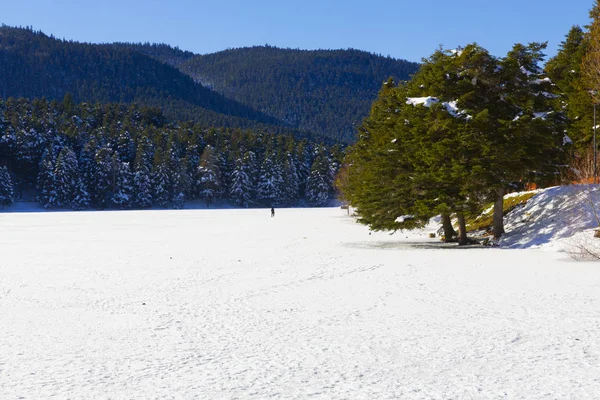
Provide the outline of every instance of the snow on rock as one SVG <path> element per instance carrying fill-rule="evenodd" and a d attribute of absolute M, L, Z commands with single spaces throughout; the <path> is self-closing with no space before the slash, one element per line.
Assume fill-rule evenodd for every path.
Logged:
<path fill-rule="evenodd" d="M 160 399 L 174 398 L 303 399 L 497 399 L 594 398 L 600 391 L 600 325 L 598 321 L 600 270 L 596 264 L 578 263 L 557 252 L 529 249 L 516 251 L 494 248 L 459 249 L 427 237 L 440 226 L 392 235 L 370 231 L 338 208 L 320 209 L 279 209 L 273 219 L 268 209 L 2 213 L 0 280 L 0 386 L 3 399 L 85 398 Z M 549 229 L 541 240 L 528 236 L 531 231 L 514 219 L 508 226 L 512 229 L 504 243 L 522 247 L 568 233 L 567 227 L 589 227 L 589 221 L 577 217 L 573 189 L 554 188 L 541 192 L 527 206 L 537 232 Z M 560 214 L 563 219 L 543 227 Z"/>

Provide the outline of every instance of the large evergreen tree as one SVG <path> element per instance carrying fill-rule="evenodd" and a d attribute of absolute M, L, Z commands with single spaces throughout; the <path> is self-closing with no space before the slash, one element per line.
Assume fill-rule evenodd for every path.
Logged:
<path fill-rule="evenodd" d="M 243 156 L 245 157 L 238 157 L 235 163 L 235 167 L 232 173 L 232 179 L 229 193 L 229 197 L 234 204 L 244 207 L 248 207 L 251 202 L 253 185 L 250 174 L 248 173 L 249 165 L 251 158 L 249 154 Z"/>
<path fill-rule="evenodd" d="M 556 173 L 560 164 L 563 116 L 553 108 L 555 99 L 551 82 L 542 77 L 538 65 L 543 59 L 542 50 L 545 46 L 534 43 L 527 46 L 516 45 L 506 57 L 497 59 L 475 44 L 458 51 L 436 51 L 426 62 L 410 83 L 396 87 L 388 80 L 364 125 L 349 158 L 349 184 L 345 194 L 358 209 L 361 221 L 376 229 L 399 229 L 419 224 L 436 214 L 456 213 L 460 226 L 460 243 L 466 243 L 464 215 L 475 211 L 489 200 L 496 199 L 494 233 L 497 238 L 503 233 L 502 214 L 502 198 L 505 190 L 521 182 L 534 182 Z"/>
<path fill-rule="evenodd" d="M 283 201 L 284 197 L 283 185 L 284 185 L 281 166 L 277 161 L 276 153 L 268 150 L 261 164 L 257 187 L 257 200 L 263 205 L 271 207 L 280 205 Z"/>
<path fill-rule="evenodd" d="M 586 45 L 585 52 L 583 55 L 581 69 L 583 82 L 586 88 L 590 90 L 595 103 L 600 102 L 600 0 L 596 0 L 595 4 L 590 12 L 591 24 L 589 25 L 586 40 Z"/>
<path fill-rule="evenodd" d="M 546 72 L 559 91 L 558 95 L 569 121 L 566 128 L 568 137 L 564 140 L 572 140 L 577 151 L 589 150 L 593 131 L 593 101 L 590 90 L 582 78 L 581 68 L 583 59 L 588 47 L 585 32 L 578 26 L 573 26 L 559 48 L 557 55 L 548 61 L 545 67 Z"/>

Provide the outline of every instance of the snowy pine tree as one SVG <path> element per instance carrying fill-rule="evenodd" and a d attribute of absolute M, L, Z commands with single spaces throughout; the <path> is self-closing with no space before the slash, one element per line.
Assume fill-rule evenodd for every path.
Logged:
<path fill-rule="evenodd" d="M 94 146 L 95 142 L 91 141 L 81 150 L 78 163 L 79 167 L 81 183 L 81 188 L 86 191 L 89 204 L 90 206 L 95 195 L 95 174 L 94 170 L 95 166 L 94 156 L 95 152 Z M 80 192 L 80 189 L 76 190 Z"/>
<path fill-rule="evenodd" d="M 166 153 L 165 161 L 170 178 L 171 185 L 169 192 L 171 196 L 170 202 L 173 208 L 180 209 L 184 207 L 186 199 L 186 193 L 190 193 L 191 179 L 187 171 L 187 167 L 183 160 L 178 158 L 175 146 L 171 146 Z"/>
<path fill-rule="evenodd" d="M 130 132 L 126 129 L 119 133 L 119 135 L 116 140 L 116 144 L 115 148 L 120 157 L 121 161 L 129 162 L 133 161 L 136 154 L 136 150 L 135 143 L 132 139 Z"/>
<path fill-rule="evenodd" d="M 120 209 L 126 209 L 132 207 L 134 203 L 134 179 L 128 162 L 124 162 L 116 161 L 117 165 L 116 178 L 114 193 L 112 199 L 113 204 Z"/>
<path fill-rule="evenodd" d="M 197 186 L 200 197 L 206 201 L 208 207 L 219 195 L 222 192 L 220 170 L 217 161 L 218 161 L 215 149 L 211 146 L 207 146 L 204 151 L 201 157 L 198 169 Z"/>
<path fill-rule="evenodd" d="M 0 168 L 0 202 L 1 203 L 3 210 L 5 206 L 13 204 L 13 187 L 11 179 L 6 166 Z"/>
<path fill-rule="evenodd" d="M 252 191 L 253 185 L 250 177 L 248 173 L 249 165 L 245 163 L 245 160 L 249 160 L 249 156 L 243 158 L 239 157 L 235 163 L 235 167 L 232 173 L 231 185 L 230 186 L 229 197 L 234 204 L 243 207 L 248 207 L 250 204 L 252 196 Z"/>
<path fill-rule="evenodd" d="M 158 204 L 160 207 L 167 208 L 171 205 L 171 197 L 172 197 L 170 192 L 171 184 L 170 176 L 168 172 L 167 167 L 164 163 L 159 163 L 155 168 L 152 174 L 153 197 L 154 203 Z"/>
<path fill-rule="evenodd" d="M 305 141 L 300 142 L 296 149 L 295 159 L 296 163 L 296 169 L 298 177 L 299 183 L 299 197 L 306 197 L 306 184 L 311 171 L 312 159 L 310 148 Z"/>
<path fill-rule="evenodd" d="M 227 193 L 231 178 L 231 174 L 233 165 L 232 161 L 228 159 L 230 154 L 227 148 L 219 147 L 213 147 L 212 157 L 214 158 L 214 162 L 216 166 L 216 172 L 218 175 L 218 183 L 215 188 L 215 198 L 220 199 L 225 197 Z"/>
<path fill-rule="evenodd" d="M 187 167 L 183 159 L 179 164 L 177 170 L 174 175 L 173 186 L 173 208 L 178 209 L 182 209 L 184 206 L 187 199 L 187 194 L 191 192 L 192 180 L 188 172 Z"/>
<path fill-rule="evenodd" d="M 281 164 L 277 162 L 275 153 L 267 153 L 261 165 L 260 171 L 260 175 L 258 179 L 257 190 L 257 197 L 258 201 L 267 206 L 276 206 L 282 203 L 284 198 L 283 188 L 284 184 L 283 180 Z"/>
<path fill-rule="evenodd" d="M 83 179 L 80 177 L 78 177 L 75 185 L 73 194 L 73 198 L 71 202 L 71 207 L 75 210 L 80 210 L 87 209 L 90 205 L 90 196 L 85 186 Z"/>
<path fill-rule="evenodd" d="M 77 184 L 77 180 L 79 176 L 79 168 L 77 159 L 74 152 L 68 147 L 64 147 L 60 152 L 56 163 L 54 172 L 56 197 L 56 206 L 60 207 L 65 206 L 70 206 L 74 198 L 75 190 Z"/>
<path fill-rule="evenodd" d="M 246 151 L 243 157 L 244 169 L 250 183 L 250 204 L 256 203 L 257 195 L 257 187 L 259 175 L 260 171 L 259 166 L 255 152 L 251 151 Z"/>
<path fill-rule="evenodd" d="M 54 172 L 55 168 L 54 155 L 52 148 L 48 148 L 45 152 L 40 165 L 40 169 L 37 180 L 37 193 L 36 200 L 45 208 L 50 208 L 57 205 L 57 196 L 55 188 L 55 176 Z"/>
<path fill-rule="evenodd" d="M 113 192 L 113 186 L 115 175 L 115 171 L 116 165 L 114 165 L 116 160 L 111 149 L 107 147 L 103 147 L 97 151 L 95 157 L 94 178 L 95 190 L 93 193 L 92 201 L 98 208 L 103 209 L 111 205 L 111 201 Z"/>
<path fill-rule="evenodd" d="M 292 205 L 296 203 L 299 197 L 300 184 L 300 180 L 297 171 L 295 161 L 293 158 L 292 154 L 288 152 L 285 155 L 285 159 L 283 163 L 283 172 L 285 185 L 283 187 L 284 197 L 284 201 L 286 205 Z"/>
<path fill-rule="evenodd" d="M 185 195 L 186 199 L 194 199 L 198 197 L 197 188 L 198 190 L 195 180 L 200 160 L 200 156 L 197 144 L 190 144 L 186 149 L 185 155 L 181 162 L 181 173 L 185 172 L 185 177 L 187 180 L 185 183 Z"/>
<path fill-rule="evenodd" d="M 320 153 L 313 163 L 310 174 L 307 181 L 306 196 L 308 203 L 314 206 L 322 206 L 326 204 L 329 198 L 331 189 L 329 165 L 326 156 L 322 153 Z"/>
<path fill-rule="evenodd" d="M 183 209 L 185 205 L 186 199 L 184 192 L 180 191 L 178 192 L 174 192 L 177 193 L 172 200 L 172 207 L 175 209 Z"/>
<path fill-rule="evenodd" d="M 152 194 L 152 183 L 148 169 L 146 167 L 142 166 L 135 172 L 133 180 L 134 194 L 134 199 L 133 203 L 136 207 L 143 208 L 148 208 L 152 206 L 153 199 Z"/>
<path fill-rule="evenodd" d="M 140 208 L 148 208 L 152 206 L 153 200 L 153 188 L 151 176 L 152 162 L 150 154 L 151 148 L 151 144 L 147 138 L 142 138 L 139 143 L 137 149 L 134 164 L 133 189 L 134 195 L 133 202 L 133 206 Z"/>

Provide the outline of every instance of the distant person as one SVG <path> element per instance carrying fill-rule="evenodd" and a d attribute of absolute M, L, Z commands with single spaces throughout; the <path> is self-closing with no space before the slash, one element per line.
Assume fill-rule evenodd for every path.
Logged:
<path fill-rule="evenodd" d="M 274 208 L 271 208 L 271 217 L 274 217 L 275 216 L 275 212 Z"/>

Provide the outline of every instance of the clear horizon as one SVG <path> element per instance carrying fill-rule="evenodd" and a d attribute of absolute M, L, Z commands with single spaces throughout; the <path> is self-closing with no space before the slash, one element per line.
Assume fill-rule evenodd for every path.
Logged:
<path fill-rule="evenodd" d="M 271 0 L 258 1 L 252 4 L 237 0 L 222 5 L 186 0 L 164 4 L 158 1 L 124 1 L 108 0 L 102 3 L 82 4 L 73 0 L 65 0 L 55 5 L 43 0 L 33 0 L 28 2 L 15 2 L 4 5 L 0 22 L 10 26 L 28 26 L 58 38 L 90 43 L 137 42 L 163 43 L 199 54 L 208 54 L 232 48 L 258 46 L 267 44 L 275 47 L 307 50 L 320 49 L 355 49 L 416 62 L 429 55 L 441 45 L 446 48 L 453 48 L 476 42 L 498 56 L 505 54 L 515 43 L 548 42 L 546 53 L 549 57 L 554 56 L 560 43 L 573 25 L 587 25 L 589 10 L 593 5 L 593 0 L 572 0 L 567 7 L 548 7 L 548 1 L 536 0 L 523 1 L 507 0 L 501 3 L 486 4 L 473 0 L 463 0 L 459 7 L 446 2 L 430 2 L 428 7 L 411 3 L 398 5 L 398 2 L 375 0 L 367 4 L 354 0 L 325 2 L 310 0 L 303 2 L 301 8 Z"/>

